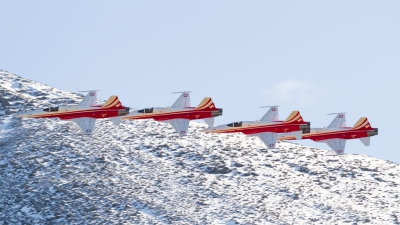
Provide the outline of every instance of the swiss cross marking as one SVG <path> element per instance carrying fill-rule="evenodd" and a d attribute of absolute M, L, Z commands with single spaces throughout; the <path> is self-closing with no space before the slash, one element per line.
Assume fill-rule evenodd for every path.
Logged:
<path fill-rule="evenodd" d="M 95 94 L 94 93 L 90 93 L 90 96 L 94 96 Z"/>
<path fill-rule="evenodd" d="M 183 97 L 188 97 L 188 94 L 183 94 Z"/>
<path fill-rule="evenodd" d="M 343 118 L 343 115 L 339 115 L 339 118 Z"/>
<path fill-rule="evenodd" d="M 342 150 L 338 150 L 338 153 L 342 153 Z"/>
<path fill-rule="evenodd" d="M 181 134 L 185 134 L 185 131 L 181 131 Z"/>
<path fill-rule="evenodd" d="M 90 133 L 92 131 L 89 129 L 87 129 L 87 133 Z"/>
<path fill-rule="evenodd" d="M 276 108 L 272 108 L 272 111 L 276 111 Z"/>
<path fill-rule="evenodd" d="M 272 143 L 268 145 L 271 147 L 273 147 L 275 145 Z"/>

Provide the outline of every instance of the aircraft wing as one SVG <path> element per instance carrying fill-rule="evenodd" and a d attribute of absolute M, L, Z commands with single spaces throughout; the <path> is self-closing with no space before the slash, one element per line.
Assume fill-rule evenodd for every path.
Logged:
<path fill-rule="evenodd" d="M 89 136 L 93 132 L 96 119 L 87 117 L 83 117 L 81 118 L 77 118 L 69 120 L 75 122 L 84 133 L 85 134 L 89 134 Z"/>
<path fill-rule="evenodd" d="M 346 122 L 345 113 L 331 113 L 327 115 L 329 115 L 337 114 L 337 115 L 334 119 L 328 126 L 327 128 L 339 128 L 344 127 L 346 126 Z"/>
<path fill-rule="evenodd" d="M 187 92 L 172 92 L 175 93 L 181 93 L 180 97 L 177 99 L 171 107 L 172 108 L 179 108 L 190 107 L 190 91 L 185 91 Z"/>
<path fill-rule="evenodd" d="M 346 146 L 346 141 L 345 139 L 341 139 L 336 138 L 332 139 L 324 140 L 323 142 L 327 143 L 330 148 L 338 154 L 344 154 L 345 144 Z"/>
<path fill-rule="evenodd" d="M 278 115 L 279 117 L 278 110 L 278 106 L 264 106 L 260 108 L 270 107 L 270 108 L 267 112 L 260 120 L 261 121 L 265 121 L 270 122 L 279 120 Z"/>
<path fill-rule="evenodd" d="M 88 91 L 88 93 L 84 98 L 79 104 L 78 106 L 92 106 L 96 105 L 97 97 L 97 91 L 91 90 L 93 91 Z"/>
<path fill-rule="evenodd" d="M 187 133 L 190 120 L 184 119 L 174 119 L 170 120 L 166 120 L 162 122 L 168 122 L 176 131 L 180 136 L 185 136 Z"/>
<path fill-rule="evenodd" d="M 277 133 L 269 132 L 264 132 L 260 133 L 253 136 L 258 136 L 263 143 L 270 149 L 275 149 L 276 147 L 277 138 L 278 134 Z"/>

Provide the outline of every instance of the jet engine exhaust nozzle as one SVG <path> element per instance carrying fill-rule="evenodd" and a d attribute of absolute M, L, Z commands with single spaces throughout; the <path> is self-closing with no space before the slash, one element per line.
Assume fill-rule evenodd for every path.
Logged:
<path fill-rule="evenodd" d="M 378 128 L 374 128 L 374 131 L 368 131 L 367 134 L 368 137 L 378 135 Z"/>
<path fill-rule="evenodd" d="M 307 124 L 301 125 L 300 126 L 300 131 L 301 129 L 303 134 L 306 133 L 310 133 L 310 122 L 307 122 Z"/>
<path fill-rule="evenodd" d="M 121 116 L 129 114 L 129 112 L 130 108 L 128 107 L 124 107 L 126 108 L 122 110 L 118 110 L 118 116 Z"/>
<path fill-rule="evenodd" d="M 213 111 L 212 113 L 212 117 L 214 117 L 221 116 L 223 112 L 223 109 L 222 108 L 218 108 L 218 111 Z"/>

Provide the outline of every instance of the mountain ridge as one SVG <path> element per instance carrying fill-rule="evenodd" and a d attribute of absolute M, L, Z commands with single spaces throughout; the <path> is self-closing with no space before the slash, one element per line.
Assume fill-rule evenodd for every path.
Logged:
<path fill-rule="evenodd" d="M 400 195 L 399 186 L 400 166 L 395 163 L 362 155 L 337 155 L 331 151 L 310 148 L 289 142 L 279 142 L 276 149 L 268 150 L 257 138 L 236 134 L 213 135 L 197 132 L 206 125 L 191 122 L 188 137 L 179 137 L 169 125 L 152 121 L 124 121 L 117 128 L 108 120 L 97 120 L 94 135 L 86 136 L 73 123 L 54 119 L 16 119 L 13 114 L 26 110 L 60 104 L 77 104 L 84 96 L 65 91 L 23 78 L 5 71 L 0 71 L 1 130 L 0 137 L 0 190 L 0 216 L 6 224 L 97 224 L 101 223 L 120 224 L 297 224 L 400 224 Z"/>

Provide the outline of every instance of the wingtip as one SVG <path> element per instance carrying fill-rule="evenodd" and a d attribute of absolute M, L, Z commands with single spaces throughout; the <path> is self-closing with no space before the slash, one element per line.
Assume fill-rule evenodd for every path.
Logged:
<path fill-rule="evenodd" d="M 342 114 L 346 114 L 348 112 L 341 112 L 337 113 L 330 113 L 326 115 L 333 115 Z"/>
<path fill-rule="evenodd" d="M 280 107 L 280 105 L 274 105 L 270 106 L 262 106 L 258 108 L 265 108 L 276 107 Z"/>
<path fill-rule="evenodd" d="M 176 92 L 171 92 L 171 94 L 184 93 L 190 93 L 193 91 L 180 91 Z"/>
<path fill-rule="evenodd" d="M 98 90 L 87 90 L 83 91 L 77 91 L 80 92 L 87 92 L 100 91 Z"/>

